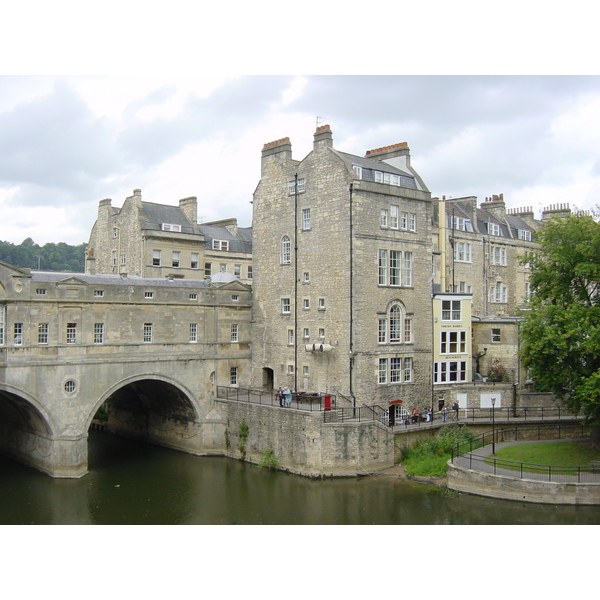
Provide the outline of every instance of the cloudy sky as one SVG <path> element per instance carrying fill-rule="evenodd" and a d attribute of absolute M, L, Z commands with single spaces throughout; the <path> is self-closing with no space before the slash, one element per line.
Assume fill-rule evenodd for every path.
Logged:
<path fill-rule="evenodd" d="M 198 196 L 201 222 L 236 216 L 240 225 L 251 226 L 251 196 L 260 176 L 260 155 L 263 143 L 290 136 L 294 158 L 303 159 L 310 151 L 317 122 L 331 124 L 336 149 L 360 155 L 376 147 L 407 141 L 411 149 L 412 163 L 435 196 L 476 195 L 482 202 L 486 196 L 503 193 L 508 207 L 533 206 L 535 211 L 549 204 L 567 202 L 579 208 L 593 208 L 600 200 L 600 77 L 593 76 L 306 76 L 289 75 L 174 78 L 55 76 L 0 76 L 0 239 L 17 243 L 30 236 L 38 244 L 63 241 L 74 244 L 87 241 L 100 199 L 109 198 L 119 207 L 134 188 L 141 188 L 144 201 L 173 204 L 188 196 Z"/>
<path fill-rule="evenodd" d="M 198 196 L 201 222 L 236 216 L 241 227 L 252 225 L 251 198 L 260 176 L 260 155 L 263 144 L 289 135 L 296 160 L 310 153 L 316 124 L 331 124 L 336 149 L 361 156 L 369 149 L 406 141 L 411 148 L 412 162 L 434 196 L 489 196 L 502 193 L 509 207 L 531 206 L 535 209 L 565 201 L 578 208 L 592 208 L 599 202 L 600 178 L 600 77 L 586 75 L 595 55 L 595 21 L 577 10 L 545 12 L 542 20 L 536 6 L 518 2 L 519 19 L 513 19 L 510 0 L 499 11 L 483 10 L 478 2 L 435 3 L 423 0 L 418 7 L 382 0 L 374 14 L 353 0 L 347 0 L 347 12 L 310 0 L 291 16 L 276 0 L 260 0 L 251 5 L 214 5 L 194 14 L 190 1 L 170 0 L 169 11 L 134 0 L 105 0 L 101 10 L 90 11 L 85 3 L 58 0 L 54 3 L 13 2 L 3 6 L 3 34 L 0 38 L 0 240 L 19 243 L 29 236 L 38 244 L 63 241 L 73 244 L 87 242 L 100 199 L 110 198 L 117 207 L 138 187 L 145 201 L 176 205 L 181 197 Z M 581 75 L 552 75 L 576 64 Z M 322 73 L 315 75 L 275 75 L 271 73 Z M 363 17 L 378 27 L 360 27 Z M 539 75 L 504 75 L 525 72 Z"/>

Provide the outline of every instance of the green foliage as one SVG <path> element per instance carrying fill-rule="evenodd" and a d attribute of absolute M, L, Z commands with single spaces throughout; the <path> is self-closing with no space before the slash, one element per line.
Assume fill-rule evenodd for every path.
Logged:
<path fill-rule="evenodd" d="M 47 243 L 41 247 L 30 238 L 26 238 L 20 245 L 15 245 L 9 242 L 0 241 L 0 260 L 13 266 L 24 268 L 58 271 L 84 272 L 85 256 L 85 243 L 74 246 L 62 242 L 56 243 Z"/>
<path fill-rule="evenodd" d="M 465 426 L 456 427 L 447 425 L 442 428 L 438 437 L 419 441 L 412 447 L 404 449 L 401 461 L 404 465 L 407 476 L 429 476 L 438 477 L 446 475 L 448 461 L 451 457 L 451 449 L 459 444 L 468 443 L 475 438 Z"/>
<path fill-rule="evenodd" d="M 249 428 L 245 421 L 246 420 L 242 420 L 239 426 L 239 438 L 244 441 L 246 441 L 248 437 L 249 433 Z"/>
<path fill-rule="evenodd" d="M 546 223 L 537 237 L 542 250 L 527 257 L 532 269 L 531 281 L 532 297 L 521 332 L 522 336 L 521 357 L 535 382 L 537 391 L 551 391 L 575 414 L 582 412 L 594 429 L 600 426 L 600 225 L 593 215 L 575 214 L 566 218 L 552 220 Z"/>
<path fill-rule="evenodd" d="M 508 375 L 505 368 L 501 363 L 501 361 L 497 358 L 492 360 L 488 377 L 489 381 L 494 382 L 499 382 L 508 381 Z"/>
<path fill-rule="evenodd" d="M 279 464 L 273 453 L 273 449 L 269 448 L 266 448 L 260 451 L 260 460 L 258 465 L 260 468 L 279 469 Z"/>
<path fill-rule="evenodd" d="M 107 422 L 108 420 L 108 413 L 104 406 L 101 406 L 97 411 L 95 415 L 94 416 L 94 420 L 96 420 L 102 422 Z"/>

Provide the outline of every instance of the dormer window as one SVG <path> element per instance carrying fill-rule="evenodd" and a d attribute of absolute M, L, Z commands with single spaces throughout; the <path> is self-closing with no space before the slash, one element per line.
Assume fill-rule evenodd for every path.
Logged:
<path fill-rule="evenodd" d="M 355 173 L 359 179 L 362 179 L 362 166 L 355 164 L 353 164 L 352 167 Z"/>
<path fill-rule="evenodd" d="M 456 230 L 462 231 L 473 232 L 473 227 L 471 219 L 455 216 L 449 215 L 448 218 L 450 228 Z"/>
<path fill-rule="evenodd" d="M 491 222 L 487 222 L 487 231 L 489 235 L 500 236 L 502 236 L 501 229 L 500 225 L 496 223 Z"/>
<path fill-rule="evenodd" d="M 181 225 L 178 224 L 162 223 L 162 230 L 165 231 L 181 232 Z"/>
<path fill-rule="evenodd" d="M 229 247 L 229 242 L 225 240 L 221 240 L 213 239 L 212 244 L 212 249 L 217 250 L 228 251 Z"/>
<path fill-rule="evenodd" d="M 531 231 L 519 229 L 518 232 L 518 236 L 520 240 L 529 241 L 533 240 L 532 239 Z"/>

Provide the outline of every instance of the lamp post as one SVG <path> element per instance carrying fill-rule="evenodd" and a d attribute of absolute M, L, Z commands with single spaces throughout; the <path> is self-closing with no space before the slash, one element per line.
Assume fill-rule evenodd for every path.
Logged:
<path fill-rule="evenodd" d="M 495 452 L 495 406 L 496 398 L 492 396 L 491 400 L 492 408 L 492 453 L 494 456 Z"/>

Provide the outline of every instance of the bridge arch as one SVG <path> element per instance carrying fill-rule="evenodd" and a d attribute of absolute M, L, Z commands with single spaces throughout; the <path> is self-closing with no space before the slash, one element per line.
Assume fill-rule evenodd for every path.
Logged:
<path fill-rule="evenodd" d="M 50 415 L 37 398 L 23 390 L 6 383 L 0 383 L 0 451 L 4 454 L 21 462 L 45 471 L 49 470 L 48 465 L 48 457 L 52 454 L 53 440 L 56 436 L 57 428 Z"/>
<path fill-rule="evenodd" d="M 142 373 L 119 380 L 109 387 L 95 402 L 85 424 L 87 431 L 96 413 L 101 406 L 106 406 L 108 417 L 108 431 L 125 436 L 194 453 L 200 453 L 201 441 L 200 430 L 201 426 L 198 407 L 193 393 L 185 386 L 170 377 L 153 373 Z"/>

